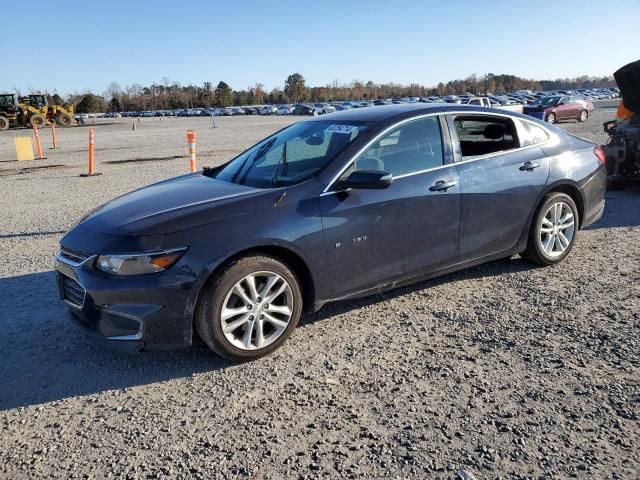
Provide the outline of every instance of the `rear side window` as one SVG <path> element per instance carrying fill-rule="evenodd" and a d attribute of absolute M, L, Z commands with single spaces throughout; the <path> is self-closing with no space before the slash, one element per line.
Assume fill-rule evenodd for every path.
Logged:
<path fill-rule="evenodd" d="M 454 123 L 463 159 L 467 159 L 480 156 L 511 150 L 520 147 L 514 122 L 508 118 L 502 117 L 495 117 L 480 115 L 475 115 L 471 116 L 458 116 L 454 117 Z"/>
<path fill-rule="evenodd" d="M 354 171 L 369 169 L 385 171 L 390 173 L 395 177 L 423 171 L 443 165 L 443 149 L 439 119 L 437 116 L 430 116 L 405 123 L 389 131 L 358 156 L 348 169 L 342 174 L 341 179 L 345 178 Z"/>
<path fill-rule="evenodd" d="M 521 146 L 527 146 L 539 144 L 546 142 L 549 138 L 549 137 L 545 130 L 537 125 L 531 122 L 524 120 L 520 120 L 523 127 L 524 134 L 521 139 Z"/>

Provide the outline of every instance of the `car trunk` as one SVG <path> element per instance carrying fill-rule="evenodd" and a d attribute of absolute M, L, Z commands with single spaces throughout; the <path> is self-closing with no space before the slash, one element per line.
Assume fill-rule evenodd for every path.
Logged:
<path fill-rule="evenodd" d="M 632 111 L 636 114 L 640 114 L 640 60 L 639 60 L 622 67 L 614 73 L 614 77 L 620 90 L 626 108 Z"/>

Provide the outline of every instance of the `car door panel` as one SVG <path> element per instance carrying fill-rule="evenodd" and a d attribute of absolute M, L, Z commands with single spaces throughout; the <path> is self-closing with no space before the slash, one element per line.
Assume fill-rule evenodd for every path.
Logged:
<path fill-rule="evenodd" d="M 559 119 L 568 119 L 572 117 L 572 105 L 571 105 L 568 97 L 563 97 L 562 101 L 564 105 L 559 105 L 558 108 L 559 115 L 556 117 Z"/>
<path fill-rule="evenodd" d="M 460 181 L 461 209 L 461 229 L 460 254 L 462 260 L 469 260 L 509 250 L 518 242 L 538 196 L 546 183 L 549 173 L 549 161 L 539 147 L 533 146 L 459 164 L 458 169 Z"/>
<path fill-rule="evenodd" d="M 320 209 L 322 217 L 328 267 L 341 284 L 336 284 L 336 291 L 356 292 L 419 274 L 424 271 L 437 269 L 441 265 L 454 262 L 458 255 L 459 214 L 460 210 L 457 172 L 455 166 L 451 165 L 431 171 L 398 178 L 386 190 L 355 190 L 325 194 L 320 197 Z M 456 184 L 444 191 L 429 190 L 438 180 Z"/>

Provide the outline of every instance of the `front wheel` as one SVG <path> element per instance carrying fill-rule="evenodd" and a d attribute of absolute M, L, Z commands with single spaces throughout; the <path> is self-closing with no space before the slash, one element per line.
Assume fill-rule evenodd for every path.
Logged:
<path fill-rule="evenodd" d="M 35 127 L 39 129 L 44 128 L 46 125 L 46 119 L 43 115 L 39 114 L 35 114 L 31 116 L 29 120 L 29 125 L 32 127 L 36 126 Z"/>
<path fill-rule="evenodd" d="M 279 260 L 268 256 L 257 255 L 241 258 L 230 265 L 214 279 L 204 291 L 196 317 L 195 326 L 201 338 L 214 351 L 224 357 L 233 361 L 245 361 L 257 359 L 274 351 L 284 343 L 298 323 L 302 309 L 302 295 L 297 278 L 288 266 Z"/>
<path fill-rule="evenodd" d="M 553 113 L 549 113 L 546 118 L 547 123 L 554 124 L 556 121 L 556 115 Z"/>
<path fill-rule="evenodd" d="M 8 129 L 10 124 L 8 119 L 6 117 L 0 116 L 0 131 L 3 131 Z"/>
<path fill-rule="evenodd" d="M 534 218 L 530 231 L 527 248 L 523 255 L 527 259 L 540 265 L 552 265 L 561 262 L 569 253 L 573 246 L 579 223 L 579 217 L 577 208 L 572 198 L 564 193 L 555 192 L 546 195 Z"/>

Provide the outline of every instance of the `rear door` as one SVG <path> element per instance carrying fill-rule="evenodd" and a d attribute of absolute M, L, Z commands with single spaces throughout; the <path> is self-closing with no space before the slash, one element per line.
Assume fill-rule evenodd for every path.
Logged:
<path fill-rule="evenodd" d="M 389 188 L 382 190 L 353 189 L 346 191 L 331 187 L 320 196 L 320 203 L 328 268 L 335 282 L 333 295 L 337 297 L 411 277 L 453 261 L 457 257 L 459 248 L 459 216 L 460 210 L 457 172 L 449 151 L 449 143 L 442 140 L 440 116 L 428 116 L 402 123 L 383 134 L 346 166 L 339 179 L 344 179 L 354 171 L 362 169 L 384 170 L 393 174 L 393 182 Z"/>
<path fill-rule="evenodd" d="M 456 159 L 460 185 L 461 211 L 460 254 L 461 260 L 470 260 L 506 251 L 515 246 L 524 230 L 531 212 L 547 180 L 549 173 L 549 161 L 538 145 L 542 140 L 532 141 L 520 121 L 509 116 L 477 115 L 451 115 L 448 119 L 453 139 L 460 147 L 460 156 Z M 547 139 L 545 131 L 534 125 Z"/>

